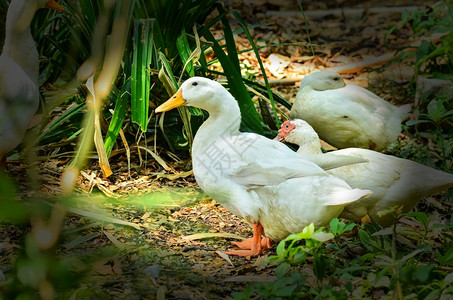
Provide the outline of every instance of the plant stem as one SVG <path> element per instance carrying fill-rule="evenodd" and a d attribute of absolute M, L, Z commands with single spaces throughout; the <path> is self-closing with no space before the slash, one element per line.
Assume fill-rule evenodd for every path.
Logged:
<path fill-rule="evenodd" d="M 397 262 L 397 257 L 396 240 L 397 234 L 396 227 L 398 216 L 397 217 L 392 228 L 392 254 L 393 268 L 396 281 L 396 285 L 397 295 L 396 299 L 400 300 L 404 299 L 401 285 L 399 276 L 399 272 Z"/>
<path fill-rule="evenodd" d="M 306 29 L 307 37 L 307 38 L 309 42 L 310 48 L 313 56 L 315 56 L 314 50 L 312 44 L 310 37 L 309 29 L 307 19 L 306 19 L 304 11 L 302 5 L 301 0 L 298 0 L 298 4 L 303 16 Z"/>

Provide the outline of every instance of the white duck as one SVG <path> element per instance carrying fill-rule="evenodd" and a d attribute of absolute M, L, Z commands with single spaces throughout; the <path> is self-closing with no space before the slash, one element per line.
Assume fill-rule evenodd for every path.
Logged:
<path fill-rule="evenodd" d="M 219 83 L 206 78 L 194 77 L 183 83 L 178 92 L 166 102 L 157 108 L 155 112 L 163 112 L 182 105 L 192 106 L 206 110 L 209 114 L 209 118 L 199 128 L 193 141 L 192 152 L 193 171 L 198 184 L 205 192 L 233 213 L 244 218 L 248 222 L 253 224 L 254 234 L 252 239 L 236 244 L 244 250 L 230 250 L 228 254 L 244 256 L 255 256 L 261 253 L 262 246 L 270 244 L 268 239 L 261 240 L 261 234 L 275 241 L 283 239 L 291 233 L 299 232 L 307 225 L 314 223 L 316 227 L 325 225 L 341 213 L 345 205 L 369 194 L 368 190 L 351 189 L 344 181 L 329 175 L 318 166 L 292 151 L 285 145 L 253 133 L 240 133 L 241 116 L 238 104 L 231 94 Z"/>
<path fill-rule="evenodd" d="M 326 171 L 330 174 L 344 180 L 353 188 L 369 189 L 374 193 L 369 196 L 346 206 L 340 216 L 358 222 L 364 221 L 368 216 L 374 221 L 383 226 L 388 226 L 394 222 L 393 214 L 388 214 L 380 217 L 377 213 L 396 207 L 403 206 L 402 211 L 408 213 L 424 196 L 435 194 L 453 187 L 453 175 L 409 160 L 383 154 L 372 150 L 357 148 L 348 148 L 328 153 L 335 155 L 341 155 L 354 156 L 368 160 L 368 163 L 349 165 Z M 298 119 L 283 122 L 278 136 L 280 140 L 299 145 L 298 153 L 303 155 L 308 154 L 323 156 L 318 135 L 308 123 Z"/>
<path fill-rule="evenodd" d="M 353 84 L 346 85 L 343 79 L 338 73 L 327 70 L 310 74 L 304 77 L 290 113 L 290 117 L 304 119 L 312 126 L 323 140 L 338 148 L 356 147 L 373 149 L 379 151 L 384 150 L 393 142 L 397 140 L 402 128 L 401 123 L 407 116 L 411 108 L 409 104 L 399 107 L 393 105 L 364 88 Z"/>
<path fill-rule="evenodd" d="M 30 29 L 30 25 L 37 10 L 46 7 L 58 10 L 63 10 L 63 8 L 53 0 L 12 0 L 9 6 L 6 19 L 5 40 L 0 60 L 0 160 L 5 164 L 7 153 L 19 145 L 29 125 L 39 106 L 39 89 L 38 78 L 39 58 L 35 43 L 32 38 Z"/>

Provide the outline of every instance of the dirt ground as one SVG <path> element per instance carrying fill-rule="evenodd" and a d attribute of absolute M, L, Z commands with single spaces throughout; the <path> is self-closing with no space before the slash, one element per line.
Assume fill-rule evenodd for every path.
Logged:
<path fill-rule="evenodd" d="M 228 257 L 224 253 L 234 242 L 251 236 L 251 227 L 239 218 L 231 214 L 199 189 L 190 170 L 190 159 L 186 157 L 176 163 L 164 152 L 160 153 L 172 170 L 164 170 L 160 164 L 148 156 L 146 164 L 140 165 L 137 153 L 133 151 L 129 175 L 126 154 L 119 154 L 111 160 L 113 175 L 107 179 L 103 179 L 97 162 L 92 161 L 79 178 L 75 193 L 70 201 L 62 231 L 62 247 L 57 254 L 71 262 L 73 268 L 86 271 L 86 277 L 79 282 L 79 288 L 67 293 L 63 298 L 90 299 L 231 299 L 233 291 L 243 291 L 248 283 L 273 281 L 275 266 L 262 265 L 269 255 L 275 254 L 275 248 L 269 249 L 259 258 Z M 303 4 L 315 55 L 307 45 L 274 46 L 260 49 L 260 53 L 272 81 L 272 87 L 291 102 L 297 92 L 301 77 L 315 70 L 342 66 L 394 52 L 400 46 L 413 43 L 409 27 L 398 30 L 384 43 L 385 35 L 390 25 L 395 24 L 400 20 L 402 11 L 399 6 L 422 7 L 427 3 L 420 1 L 336 1 L 316 2 Z M 264 24 L 253 29 L 252 33 L 258 45 L 307 42 L 305 23 L 296 1 L 255 0 L 251 1 L 225 1 L 227 5 L 238 10 L 248 24 Z M 363 71 L 342 74 L 347 80 L 369 88 L 392 103 L 401 104 L 413 101 L 406 89 L 412 70 L 393 67 L 382 73 Z M 32 171 L 38 179 L 38 189 L 30 190 L 31 178 L 24 164 L 18 161 L 8 162 L 8 176 L 21 179 L 19 189 L 25 196 L 51 198 L 58 193 L 61 174 L 69 160 L 52 159 L 33 166 Z M 0 275 L 11 273 L 11 263 L 17 255 L 17 250 L 25 233 L 30 230 L 27 226 L 0 225 Z M 439 197 L 429 197 L 417 206 L 417 210 L 427 211 L 440 220 L 449 218 L 453 209 L 450 204 L 438 201 Z M 248 52 L 241 55 L 241 62 L 248 71 L 261 78 L 254 53 Z M 238 47 L 244 49 L 250 47 L 246 37 L 237 36 Z M 354 249 L 344 255 L 354 256 L 366 249 Z"/>

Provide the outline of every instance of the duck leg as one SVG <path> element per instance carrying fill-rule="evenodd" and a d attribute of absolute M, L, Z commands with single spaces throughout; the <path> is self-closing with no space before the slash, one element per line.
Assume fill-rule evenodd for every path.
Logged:
<path fill-rule="evenodd" d="M 229 255 L 244 256 L 257 256 L 262 254 L 262 248 L 270 248 L 270 239 L 265 237 L 261 238 L 263 231 L 263 226 L 258 222 L 253 224 L 253 237 L 245 240 L 241 242 L 235 242 L 236 245 L 242 249 L 238 250 L 230 250 L 225 253 Z"/>

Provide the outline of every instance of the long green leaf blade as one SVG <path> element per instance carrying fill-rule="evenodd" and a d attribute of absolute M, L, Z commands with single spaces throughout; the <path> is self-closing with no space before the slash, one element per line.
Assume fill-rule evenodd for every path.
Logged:
<path fill-rule="evenodd" d="M 106 136 L 104 144 L 107 156 L 109 157 L 117 138 L 127 112 L 129 107 L 130 94 L 127 92 L 130 88 L 130 79 L 123 86 L 122 90 L 118 93 L 116 98 L 114 111 L 112 116 Z"/>
<path fill-rule="evenodd" d="M 223 68 L 228 81 L 231 92 L 238 102 L 241 110 L 242 118 L 243 123 L 253 131 L 260 134 L 265 134 L 261 124 L 261 119 L 255 107 L 244 83 L 240 73 L 230 59 L 225 53 L 220 45 L 210 31 L 208 30 L 203 33 L 204 38 L 213 43 L 213 49 Z"/>
<path fill-rule="evenodd" d="M 153 55 L 153 19 L 135 19 L 134 22 L 133 47 L 133 60 L 131 70 L 131 105 L 132 121 L 137 123 L 143 132 L 147 131 L 149 108 L 150 77 L 149 70 Z"/>
<path fill-rule="evenodd" d="M 183 64 L 190 77 L 192 77 L 195 75 L 194 72 L 194 68 L 192 63 L 187 63 L 190 57 L 192 52 L 189 45 L 187 38 L 187 34 L 186 33 L 184 29 L 178 37 L 176 44 L 180 56 L 183 63 Z"/>

